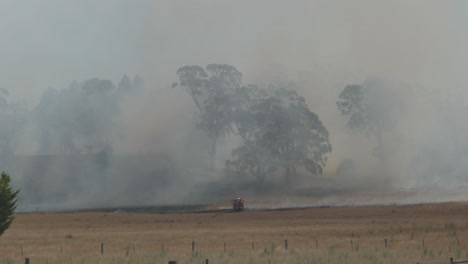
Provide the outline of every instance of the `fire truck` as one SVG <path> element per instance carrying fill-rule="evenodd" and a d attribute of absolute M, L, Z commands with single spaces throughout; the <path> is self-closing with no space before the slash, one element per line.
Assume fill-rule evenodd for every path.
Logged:
<path fill-rule="evenodd" d="M 243 211 L 244 209 L 244 205 L 245 201 L 244 200 L 240 198 L 236 198 L 236 199 L 231 200 L 232 206 L 234 211 Z"/>

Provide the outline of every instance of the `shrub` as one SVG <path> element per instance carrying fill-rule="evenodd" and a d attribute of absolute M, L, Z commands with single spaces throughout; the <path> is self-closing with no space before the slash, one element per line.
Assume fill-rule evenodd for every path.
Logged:
<path fill-rule="evenodd" d="M 0 176 L 0 235 L 2 235 L 9 227 L 14 219 L 14 215 L 17 204 L 17 198 L 20 190 L 14 190 L 10 184 L 11 180 L 10 176 L 6 173 L 2 172 Z"/>

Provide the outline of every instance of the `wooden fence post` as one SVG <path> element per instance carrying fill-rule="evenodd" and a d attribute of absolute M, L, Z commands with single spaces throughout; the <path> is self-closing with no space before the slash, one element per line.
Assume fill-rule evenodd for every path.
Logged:
<path fill-rule="evenodd" d="M 104 254 L 104 243 L 101 243 L 101 254 Z"/>
<path fill-rule="evenodd" d="M 288 241 L 286 238 L 285 243 L 285 250 L 288 250 Z"/>
<path fill-rule="evenodd" d="M 25 264 L 30 264 L 30 259 L 29 258 L 25 258 Z"/>
<path fill-rule="evenodd" d="M 169 261 L 168 264 L 177 264 L 177 261 Z"/>
<path fill-rule="evenodd" d="M 387 241 L 386 237 L 384 241 L 385 243 L 385 248 L 387 248 Z"/>
<path fill-rule="evenodd" d="M 209 264 L 209 259 L 206 259 L 205 264 Z"/>
<path fill-rule="evenodd" d="M 192 255 L 194 253 L 195 249 L 195 241 L 192 241 Z"/>
<path fill-rule="evenodd" d="M 453 264 L 454 262 L 452 256 L 450 259 L 450 263 Z"/>

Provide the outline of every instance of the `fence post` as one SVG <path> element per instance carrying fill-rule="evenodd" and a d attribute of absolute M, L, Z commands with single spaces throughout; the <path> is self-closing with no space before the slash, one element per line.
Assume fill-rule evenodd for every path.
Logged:
<path fill-rule="evenodd" d="M 386 237 L 384 241 L 385 243 L 385 248 L 387 248 L 387 241 Z"/>
<path fill-rule="evenodd" d="M 194 253 L 195 249 L 195 241 L 192 241 L 192 255 Z"/>
<path fill-rule="evenodd" d="M 177 264 L 177 261 L 169 261 L 168 264 Z"/>
<path fill-rule="evenodd" d="M 285 243 L 285 250 L 288 250 L 288 241 L 286 238 Z"/>
<path fill-rule="evenodd" d="M 450 263 L 453 264 L 454 262 L 452 256 L 450 259 Z"/>
<path fill-rule="evenodd" d="M 30 259 L 29 258 L 25 258 L 25 264 L 30 264 Z"/>
<path fill-rule="evenodd" d="M 252 251 L 255 251 L 254 242 L 252 240 Z"/>
<path fill-rule="evenodd" d="M 209 259 L 206 259 L 205 264 L 209 264 Z"/>
<path fill-rule="evenodd" d="M 104 243 L 101 243 L 101 254 L 104 254 Z"/>

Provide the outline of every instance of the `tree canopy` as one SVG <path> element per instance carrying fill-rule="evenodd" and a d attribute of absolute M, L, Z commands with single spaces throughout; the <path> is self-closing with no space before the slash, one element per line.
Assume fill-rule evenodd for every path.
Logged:
<path fill-rule="evenodd" d="M 231 100 L 234 90 L 240 87 L 242 83 L 242 73 L 237 70 L 234 66 L 223 64 L 209 64 L 204 68 L 197 65 L 180 67 L 176 72 L 180 83 L 174 83 L 173 87 L 179 85 L 185 88 L 187 92 L 191 97 L 197 108 L 199 114 L 198 127 L 206 132 L 211 141 L 210 154 L 210 164 L 213 169 L 215 164 L 218 137 L 231 132 L 231 117 L 233 106 Z"/>
<path fill-rule="evenodd" d="M 296 174 L 296 168 L 302 167 L 314 175 L 322 174 L 327 159 L 326 155 L 332 150 L 328 137 L 328 132 L 316 114 L 310 111 L 303 97 L 299 96 L 293 87 L 277 87 L 271 86 L 263 89 L 253 86 L 239 89 L 238 98 L 245 98 L 244 102 L 237 109 L 234 118 L 238 134 L 242 140 L 243 145 L 233 150 L 234 161 L 228 161 L 228 165 L 235 167 L 239 173 L 248 173 L 256 177 L 258 183 L 262 184 L 267 174 L 275 171 L 281 166 L 284 170 L 285 179 L 288 184 Z"/>
<path fill-rule="evenodd" d="M 105 150 L 110 150 L 116 131 L 115 120 L 119 113 L 123 97 L 139 89 L 143 84 L 143 80 L 137 76 L 132 81 L 125 74 L 116 89 L 112 81 L 95 78 L 87 80 L 81 83 L 73 81 L 68 88 L 59 90 L 50 88 L 44 92 L 34 112 L 34 120 L 39 132 L 39 139 L 38 154 L 62 154 L 95 153 Z"/>
<path fill-rule="evenodd" d="M 6 172 L 2 172 L 0 176 L 0 235 L 2 235 L 10 226 L 14 219 L 14 214 L 16 209 L 19 190 L 14 190 L 11 185 L 11 181 L 10 177 Z"/>
<path fill-rule="evenodd" d="M 397 94 L 390 83 L 378 77 L 370 77 L 362 85 L 347 85 L 339 96 L 337 103 L 338 108 L 343 116 L 348 117 L 347 126 L 351 129 L 377 138 L 377 146 L 373 154 L 383 159 L 383 133 L 389 130 L 395 126 L 403 108 L 403 101 Z"/>
<path fill-rule="evenodd" d="M 2 124 L 0 127 L 0 159 L 4 160 L 13 155 L 15 147 L 19 144 L 19 135 L 24 127 L 27 119 L 28 112 L 25 107 L 20 104 L 10 102 L 9 93 L 7 89 L 0 88 L 0 123 Z"/>
<path fill-rule="evenodd" d="M 255 85 L 242 86 L 242 74 L 233 66 L 222 64 L 210 64 L 204 68 L 200 66 L 184 66 L 177 71 L 179 83 L 174 83 L 173 87 L 179 86 L 184 87 L 192 99 L 200 115 L 198 126 L 205 131 L 211 140 L 211 159 L 212 165 L 216 154 L 216 144 L 218 137 L 228 133 L 235 133 L 243 143 L 232 151 L 233 159 L 225 163 L 239 173 L 248 174 L 255 177 L 261 186 L 267 175 L 276 172 L 278 168 L 284 168 L 285 179 L 288 183 L 296 174 L 296 168 L 301 167 L 316 175 L 321 174 L 326 163 L 326 154 L 332 151 L 328 138 L 328 132 L 316 114 L 310 111 L 303 97 L 297 94 L 294 83 L 284 83 L 261 88 Z"/>

